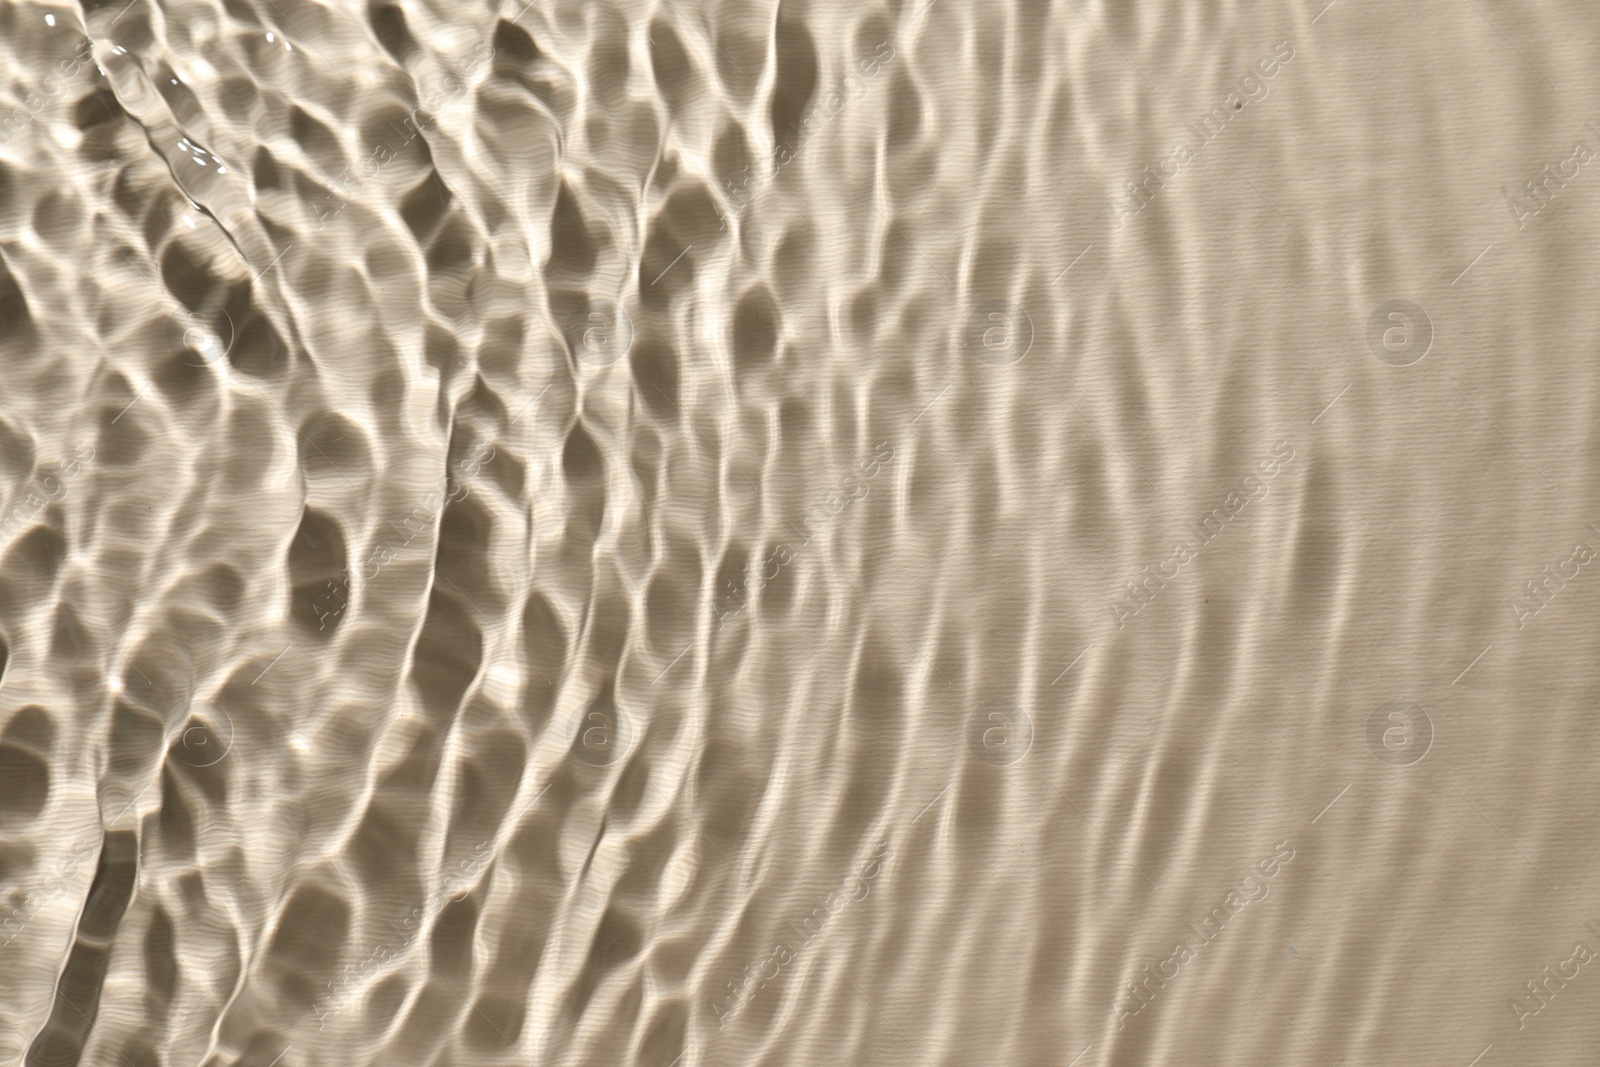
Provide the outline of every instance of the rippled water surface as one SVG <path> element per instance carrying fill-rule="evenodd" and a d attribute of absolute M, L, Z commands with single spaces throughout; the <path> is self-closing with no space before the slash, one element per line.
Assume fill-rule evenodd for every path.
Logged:
<path fill-rule="evenodd" d="M 1600 357 L 1600 12 L 1580 1 L 1172 0 L 532 0 L 20 2 L 0 6 L 0 1061 L 34 1065 L 866 1065 L 1591 1065 L 1600 1061 L 1600 852 L 1595 851 Z"/>

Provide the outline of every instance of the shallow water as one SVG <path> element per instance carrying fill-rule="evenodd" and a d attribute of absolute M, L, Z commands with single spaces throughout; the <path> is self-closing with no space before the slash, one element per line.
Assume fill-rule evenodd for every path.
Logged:
<path fill-rule="evenodd" d="M 27 1064 L 819 1065 L 1593 1064 L 1600 1041 L 1600 857 L 1595 851 L 1596 408 L 1600 18 L 1584 4 L 1079 2 L 346 4 L 117 2 L 92 8 L 11 3 L 0 17 L 0 904 L 0 1061 Z"/>

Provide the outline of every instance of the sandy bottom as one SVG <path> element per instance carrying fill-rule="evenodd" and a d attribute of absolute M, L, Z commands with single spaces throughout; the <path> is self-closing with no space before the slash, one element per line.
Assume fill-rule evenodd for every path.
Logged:
<path fill-rule="evenodd" d="M 676 1067 L 1374 1065 L 1591 1067 L 1600 1060 L 1600 850 L 1595 849 L 1600 549 L 1600 15 L 1589 2 L 780 0 L 110 2 L 0 6 L 0 1063 L 47 1065 Z"/>

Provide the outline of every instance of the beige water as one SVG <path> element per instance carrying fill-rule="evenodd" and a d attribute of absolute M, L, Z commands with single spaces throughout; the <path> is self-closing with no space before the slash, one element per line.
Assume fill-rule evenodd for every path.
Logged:
<path fill-rule="evenodd" d="M 33 1065 L 1167 1065 L 1593 1065 L 1600 1050 L 1600 854 L 1595 849 L 1597 487 L 1600 14 L 1584 2 L 844 2 L 194 3 L 0 7 L 0 1061 Z"/>

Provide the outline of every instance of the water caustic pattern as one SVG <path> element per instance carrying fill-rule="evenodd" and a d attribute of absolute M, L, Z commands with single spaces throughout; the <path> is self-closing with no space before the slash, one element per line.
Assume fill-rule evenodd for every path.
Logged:
<path fill-rule="evenodd" d="M 0 1060 L 41 1065 L 968 1065 L 1318 1064 L 1591 1065 L 1600 1051 L 1600 860 L 1595 851 L 1597 462 L 1596 263 L 1600 16 L 1584 4 L 1044 0 L 353 2 L 114 2 L 0 7 Z"/>

